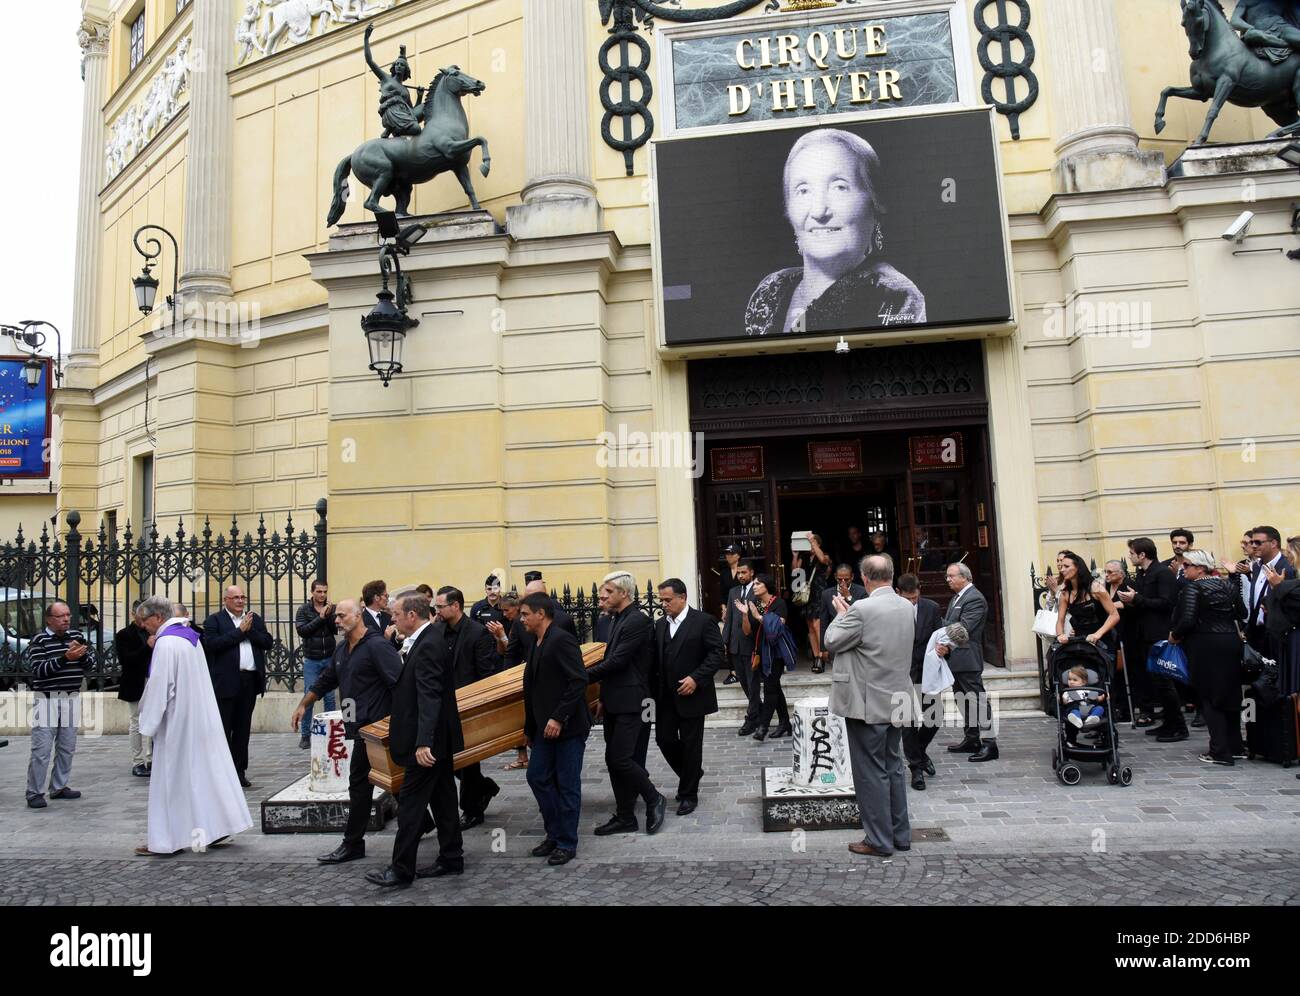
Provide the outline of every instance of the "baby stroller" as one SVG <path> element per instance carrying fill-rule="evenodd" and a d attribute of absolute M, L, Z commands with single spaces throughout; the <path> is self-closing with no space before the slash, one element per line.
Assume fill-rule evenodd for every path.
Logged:
<path fill-rule="evenodd" d="M 1077 785 L 1082 777 L 1081 767 L 1076 762 L 1097 762 L 1106 769 L 1108 783 L 1129 786 L 1132 781 L 1132 769 L 1123 763 L 1119 752 L 1118 733 L 1114 718 L 1110 661 L 1102 651 L 1085 641 L 1072 641 L 1053 647 L 1051 663 L 1053 676 L 1053 698 L 1056 705 L 1057 731 L 1057 744 L 1052 753 L 1052 766 L 1060 781 L 1067 786 Z M 1068 706 L 1062 705 L 1061 696 L 1067 689 L 1064 674 L 1076 666 L 1082 666 L 1088 673 L 1086 689 L 1106 694 L 1104 722 L 1096 727 L 1096 742 L 1086 743 L 1072 736 L 1066 727 Z"/>

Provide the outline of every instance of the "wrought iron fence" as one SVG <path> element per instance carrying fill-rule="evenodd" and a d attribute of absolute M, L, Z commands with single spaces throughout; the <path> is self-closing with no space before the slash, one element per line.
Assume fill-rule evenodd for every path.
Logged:
<path fill-rule="evenodd" d="M 579 643 L 597 641 L 600 620 L 599 585 L 592 583 L 589 596 L 582 587 L 574 589 L 566 583 L 558 594 L 555 589 L 551 589 L 550 595 L 574 620 L 578 633 Z M 643 594 L 640 588 L 634 589 L 632 605 L 648 616 L 652 624 L 664 616 L 664 610 L 655 586 L 648 579 Z"/>
<path fill-rule="evenodd" d="M 120 672 L 114 636 L 129 623 L 133 602 L 156 593 L 185 604 L 197 624 L 221 608 L 224 588 L 235 583 L 244 586 L 248 607 L 262 617 L 275 643 L 267 655 L 268 681 L 292 692 L 302 681 L 302 651 L 293 622 L 296 609 L 307 600 L 312 579 L 326 576 L 327 503 L 323 498 L 317 503 L 314 536 L 302 529 L 295 536 L 292 515 L 286 515 L 282 530 L 268 527 L 265 516 L 259 515 L 256 529 L 243 531 L 233 516 L 228 531 L 215 531 L 206 517 L 199 533 L 188 532 L 182 519 L 173 533 L 161 533 L 156 522 L 137 537 L 128 522 L 120 539 L 103 521 L 92 538 L 80 534 L 81 516 L 76 510 L 67 513 L 67 530 L 62 539 L 44 524 L 38 540 L 26 540 L 20 528 L 15 542 L 0 545 L 0 622 L 4 633 L 0 657 L 0 691 L 30 678 L 28 642 L 43 626 L 43 608 L 57 598 L 67 602 L 72 612 L 72 627 L 82 631 L 95 653 L 95 664 L 87 672 L 89 690 L 104 690 L 117 684 Z"/>

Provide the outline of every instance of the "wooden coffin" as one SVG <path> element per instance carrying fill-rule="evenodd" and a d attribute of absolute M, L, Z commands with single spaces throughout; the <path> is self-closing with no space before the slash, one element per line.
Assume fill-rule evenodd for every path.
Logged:
<path fill-rule="evenodd" d="M 510 749 L 524 746 L 523 664 L 457 689 L 456 696 L 466 749 L 455 755 L 454 770 L 477 763 Z M 404 768 L 394 761 L 389 751 L 389 718 L 361 728 L 359 732 L 366 748 L 371 767 L 370 782 L 393 794 L 399 792 L 404 776 Z M 603 660 L 605 643 L 586 643 L 582 647 L 584 665 L 589 668 Z M 599 683 L 588 686 L 587 703 L 593 704 L 599 696 Z"/>

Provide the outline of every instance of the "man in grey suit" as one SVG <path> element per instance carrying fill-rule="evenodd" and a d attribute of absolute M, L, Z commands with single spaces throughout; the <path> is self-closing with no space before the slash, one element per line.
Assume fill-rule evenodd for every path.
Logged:
<path fill-rule="evenodd" d="M 752 601 L 753 569 L 751 565 L 742 561 L 735 568 L 736 585 L 728 591 L 722 634 L 730 668 L 737 673 L 748 700 L 748 704 L 744 722 L 737 732 L 740 737 L 750 736 L 757 728 L 761 702 L 758 694 L 762 680 L 755 681 L 751 662 L 756 632 L 748 636 L 743 632 L 742 617 L 736 606 L 737 601 L 748 603 Z"/>
<path fill-rule="evenodd" d="M 888 857 L 898 850 L 910 850 L 911 841 L 902 747 L 902 727 L 911 721 L 914 704 L 910 670 L 915 624 L 913 607 L 892 589 L 893 565 L 888 555 L 870 555 L 862 560 L 861 569 L 868 596 L 852 604 L 837 596 L 834 602 L 837 615 L 823 638 L 826 646 L 836 655 L 830 703 L 831 711 L 844 719 L 854 780 L 865 840 L 849 844 L 854 854 Z"/>
<path fill-rule="evenodd" d="M 971 762 L 993 761 L 999 757 L 996 741 L 993 737 L 982 738 L 983 732 L 992 730 L 991 711 L 982 679 L 984 664 L 982 652 L 984 630 L 988 609 L 986 598 L 973 586 L 971 569 L 961 562 L 948 565 L 946 572 L 947 583 L 954 594 L 944 615 L 943 624 L 961 623 L 966 629 L 970 638 L 968 647 L 936 647 L 936 653 L 946 657 L 954 679 L 954 688 L 965 717 L 965 735 L 961 743 L 947 747 L 950 753 L 969 753 Z"/>

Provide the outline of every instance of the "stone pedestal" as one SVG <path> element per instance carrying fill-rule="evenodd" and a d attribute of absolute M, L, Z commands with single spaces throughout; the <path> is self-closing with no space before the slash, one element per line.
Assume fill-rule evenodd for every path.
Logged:
<path fill-rule="evenodd" d="M 831 713 L 828 698 L 809 698 L 794 703 L 792 715 L 792 744 L 793 748 L 792 783 L 799 786 L 838 786 L 852 792 L 852 773 L 844 724 L 841 718 Z"/>
<path fill-rule="evenodd" d="M 317 793 L 328 793 L 347 792 L 352 745 L 345 737 L 343 715 L 341 710 L 314 714 L 311 725 L 311 772 L 309 780 L 309 791 Z"/>
<path fill-rule="evenodd" d="M 1254 142 L 1233 144 L 1216 144 L 1187 148 L 1169 168 L 1169 176 L 1173 178 L 1213 176 L 1295 170 L 1278 156 L 1295 139 L 1274 139 Z"/>
<path fill-rule="evenodd" d="M 311 731 L 311 772 L 262 802 L 262 833 L 339 833 L 346 827 L 350 808 L 348 785 L 352 750 L 365 749 L 345 737 L 343 714 L 340 710 L 313 715 Z M 380 830 L 396 813 L 396 800 L 388 793 L 376 787 L 372 791 L 372 807 L 367 831 Z"/>

